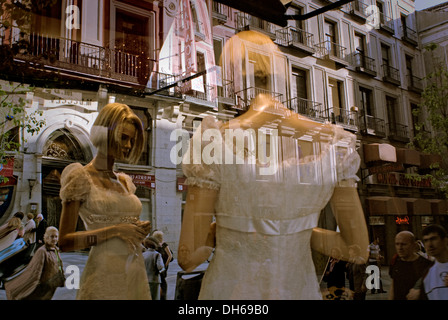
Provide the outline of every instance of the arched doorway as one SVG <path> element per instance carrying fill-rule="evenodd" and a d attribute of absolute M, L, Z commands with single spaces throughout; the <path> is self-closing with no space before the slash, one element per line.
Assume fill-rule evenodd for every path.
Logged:
<path fill-rule="evenodd" d="M 60 180 L 61 174 L 64 168 L 71 163 L 76 162 L 83 164 L 90 162 L 93 156 L 89 146 L 81 143 L 79 139 L 70 131 L 64 128 L 60 128 L 51 133 L 44 145 L 42 152 L 42 213 L 48 224 L 59 228 L 59 223 L 62 206 L 61 200 L 59 196 L 60 187 Z M 78 223 L 78 229 L 83 229 L 82 223 Z"/>

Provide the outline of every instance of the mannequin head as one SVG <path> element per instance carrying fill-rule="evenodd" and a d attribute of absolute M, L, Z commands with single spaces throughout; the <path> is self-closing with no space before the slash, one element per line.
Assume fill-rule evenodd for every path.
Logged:
<path fill-rule="evenodd" d="M 136 163 L 142 153 L 145 141 L 144 140 L 143 127 L 141 121 L 127 105 L 118 103 L 113 103 L 105 106 L 100 112 L 91 130 L 91 138 L 92 142 L 97 149 L 99 153 L 116 159 L 122 161 L 126 161 L 130 163 Z"/>

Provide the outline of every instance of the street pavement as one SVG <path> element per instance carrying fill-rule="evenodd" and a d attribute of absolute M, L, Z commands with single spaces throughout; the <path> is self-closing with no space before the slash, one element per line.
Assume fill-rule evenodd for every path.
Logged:
<path fill-rule="evenodd" d="M 78 267 L 81 275 L 87 260 L 88 254 L 81 252 L 72 252 L 70 253 L 61 253 L 61 257 L 65 269 L 71 265 L 75 265 Z M 167 300 L 174 300 L 175 297 L 176 283 L 178 272 L 182 271 L 182 270 L 177 263 L 177 260 L 173 260 L 170 264 L 168 271 L 167 278 L 168 287 L 167 296 Z M 388 293 L 380 293 L 372 294 L 369 289 L 366 295 L 366 300 L 387 300 L 391 283 L 391 280 L 388 274 L 388 267 L 384 265 L 381 269 L 381 279 L 383 283 L 383 287 Z M 53 300 L 75 300 L 77 291 L 77 289 L 69 289 L 66 287 L 61 287 L 56 290 Z M 3 288 L 0 292 L 0 300 L 6 300 L 6 294 Z M 196 271 L 205 270 L 207 267 L 207 263 L 204 263 L 195 270 Z M 321 288 L 325 290 L 325 283 L 321 283 Z M 319 275 L 318 279 L 320 279 Z"/>

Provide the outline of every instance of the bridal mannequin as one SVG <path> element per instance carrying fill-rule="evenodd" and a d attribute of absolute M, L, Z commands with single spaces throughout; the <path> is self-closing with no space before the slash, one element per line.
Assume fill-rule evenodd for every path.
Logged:
<path fill-rule="evenodd" d="M 66 167 L 61 176 L 61 187 L 62 211 L 60 221 L 60 237 L 59 244 L 61 251 L 71 251 L 90 248 L 89 258 L 83 273 L 77 299 L 150 299 L 142 255 L 141 244 L 150 231 L 150 221 L 139 221 L 141 203 L 134 193 L 135 187 L 130 177 L 122 173 L 113 172 L 113 168 L 115 160 L 136 162 L 141 154 L 144 144 L 143 128 L 139 119 L 127 105 L 115 103 L 106 105 L 100 112 L 91 131 L 92 142 L 97 148 L 97 155 L 86 167 L 78 163 L 74 163 Z M 76 231 L 78 216 L 83 220 L 87 231 Z"/>
<path fill-rule="evenodd" d="M 363 212 L 356 187 L 356 173 L 359 167 L 359 157 L 355 150 L 355 136 L 334 125 L 315 122 L 288 109 L 269 95 L 258 95 L 252 102 L 249 111 L 223 124 L 206 117 L 197 130 L 217 129 L 224 135 L 225 130 L 273 128 L 278 129 L 279 141 L 295 141 L 300 147 L 300 156 L 289 158 L 288 154 L 295 151 L 290 149 L 284 149 L 284 162 L 280 167 L 286 172 L 295 166 L 300 167 L 322 165 L 324 174 L 315 181 L 319 180 L 317 192 L 323 192 L 314 203 L 295 199 L 302 195 L 312 201 L 313 191 L 307 196 L 308 185 L 298 183 L 290 184 L 288 175 L 271 177 L 272 189 L 266 193 L 262 192 L 263 184 L 258 178 L 241 187 L 247 180 L 237 180 L 254 168 L 246 163 L 242 165 L 219 164 L 211 166 L 182 164 L 187 177 L 188 189 L 180 236 L 178 262 L 185 271 L 191 271 L 209 258 L 214 247 L 215 252 L 201 287 L 200 299 L 320 299 L 310 248 L 329 256 L 333 247 L 339 247 L 344 261 L 349 259 L 349 245 L 357 244 L 366 250 L 361 250 L 367 257 L 368 235 Z M 328 199 L 339 228 L 339 232 L 317 228 L 317 214 L 308 214 L 308 207 L 314 206 L 313 212 L 320 212 L 326 204 L 319 198 Z M 263 44 L 272 42 L 257 32 L 241 32 L 235 36 Z M 279 274 L 296 272 L 298 284 L 293 289 L 287 279 L 279 280 Z M 272 212 L 272 205 L 266 199 L 274 200 L 279 197 L 284 197 L 285 203 L 278 202 L 273 214 L 260 217 L 258 212 Z M 330 161 L 342 141 L 352 149 Z M 242 197 L 248 192 L 256 199 L 240 204 L 228 200 Z M 321 147 L 318 153 L 315 148 L 306 148 L 304 137 Z M 288 196 L 275 190 L 282 188 L 292 193 Z M 273 256 L 282 256 L 281 265 L 277 263 Z M 237 172 L 234 182 L 228 181 L 233 172 Z M 288 257 L 303 256 L 296 262 Z M 338 175 L 337 181 L 329 179 L 330 175 Z M 295 207 L 289 203 L 307 203 Z M 255 188 L 252 194 L 247 186 Z M 276 231 L 271 233 L 267 224 Z M 184 156 L 191 156 L 191 149 Z M 296 242 L 289 250 L 290 242 Z M 297 209 L 299 214 L 290 214 Z M 235 283 L 231 283 L 234 278 L 238 278 Z M 294 187 L 297 193 L 291 192 Z M 245 228 L 245 223 L 251 227 Z"/>

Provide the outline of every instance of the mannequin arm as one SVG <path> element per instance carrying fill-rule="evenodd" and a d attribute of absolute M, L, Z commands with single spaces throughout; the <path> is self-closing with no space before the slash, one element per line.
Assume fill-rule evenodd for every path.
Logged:
<path fill-rule="evenodd" d="M 184 211 L 180 236 L 178 254 L 178 263 L 181 268 L 188 272 L 193 270 L 198 266 L 209 258 L 215 244 L 215 224 L 212 223 L 215 203 L 218 194 L 217 190 L 206 189 L 195 186 L 188 186 L 187 199 Z"/>
<path fill-rule="evenodd" d="M 118 237 L 127 242 L 131 249 L 138 249 L 145 236 L 149 233 L 150 223 L 141 221 L 136 224 L 125 223 L 99 229 L 84 231 L 76 231 L 76 228 L 79 214 L 78 214 L 81 203 L 78 201 L 71 201 L 69 202 L 63 202 L 59 229 L 59 247 L 61 251 L 73 251 L 90 247 L 101 243 L 113 237 Z"/>
<path fill-rule="evenodd" d="M 338 247 L 342 253 L 342 260 L 349 261 L 348 246 L 357 244 L 361 250 L 361 257 L 367 262 L 368 254 L 367 249 L 369 244 L 368 239 L 368 233 L 364 215 L 357 190 L 353 183 L 350 183 L 349 186 L 339 186 L 335 188 L 333 195 L 330 201 L 331 207 L 340 230 L 340 232 L 333 231 L 320 228 L 314 228 L 311 239 L 311 247 L 315 250 L 325 255 L 330 256 L 333 247 Z"/>

